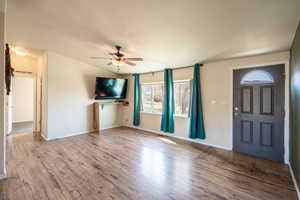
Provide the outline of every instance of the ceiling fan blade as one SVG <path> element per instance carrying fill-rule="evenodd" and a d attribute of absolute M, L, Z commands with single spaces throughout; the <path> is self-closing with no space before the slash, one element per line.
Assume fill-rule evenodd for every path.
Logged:
<path fill-rule="evenodd" d="M 124 60 L 137 61 L 143 61 L 143 58 L 124 58 Z"/>
<path fill-rule="evenodd" d="M 90 59 L 110 59 L 112 58 L 102 57 L 90 57 Z"/>
<path fill-rule="evenodd" d="M 112 57 L 113 59 L 118 60 L 120 58 L 114 54 Z"/>
<path fill-rule="evenodd" d="M 136 66 L 136 64 L 132 62 L 125 60 L 124 59 L 124 63 L 125 63 L 132 66 Z"/>
<path fill-rule="evenodd" d="M 112 62 L 110 62 L 106 64 L 109 66 L 112 65 Z"/>

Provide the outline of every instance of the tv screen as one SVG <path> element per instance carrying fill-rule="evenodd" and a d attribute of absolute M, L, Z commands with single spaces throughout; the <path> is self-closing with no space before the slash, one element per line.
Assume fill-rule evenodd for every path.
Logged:
<path fill-rule="evenodd" d="M 96 80 L 96 84 L 95 95 L 96 95 L 95 99 L 124 99 L 126 98 L 127 84 L 127 79 L 113 78 L 109 78 L 97 77 Z"/>

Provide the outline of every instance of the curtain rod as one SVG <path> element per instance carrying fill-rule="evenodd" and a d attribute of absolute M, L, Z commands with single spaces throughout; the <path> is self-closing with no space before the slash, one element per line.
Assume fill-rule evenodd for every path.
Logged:
<path fill-rule="evenodd" d="M 131 74 L 131 75 L 138 74 L 150 74 L 160 72 L 164 72 L 164 68 L 163 70 L 152 71 L 150 72 L 136 73 Z M 192 66 L 188 66 L 173 68 L 171 68 L 173 70 L 178 70 L 186 68 L 194 67 L 194 65 Z M 203 65 L 203 64 L 199 64 L 201 68 Z M 166 69 L 170 69 L 170 68 L 166 68 Z"/>

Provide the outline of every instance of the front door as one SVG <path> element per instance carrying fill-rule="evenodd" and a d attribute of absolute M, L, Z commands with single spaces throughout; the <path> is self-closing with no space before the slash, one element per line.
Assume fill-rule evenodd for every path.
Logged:
<path fill-rule="evenodd" d="M 284 86 L 285 74 L 284 65 L 273 65 L 275 66 L 270 66 L 254 68 L 240 69 L 234 70 L 233 111 L 233 150 L 236 151 L 272 160 L 283 162 L 284 160 Z"/>

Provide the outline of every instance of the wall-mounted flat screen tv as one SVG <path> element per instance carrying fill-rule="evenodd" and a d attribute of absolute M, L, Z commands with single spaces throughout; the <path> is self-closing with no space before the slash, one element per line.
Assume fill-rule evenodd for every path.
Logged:
<path fill-rule="evenodd" d="M 98 77 L 96 79 L 95 98 L 96 99 L 124 99 L 126 98 L 127 84 L 127 79 L 114 78 L 110 78 Z"/>

